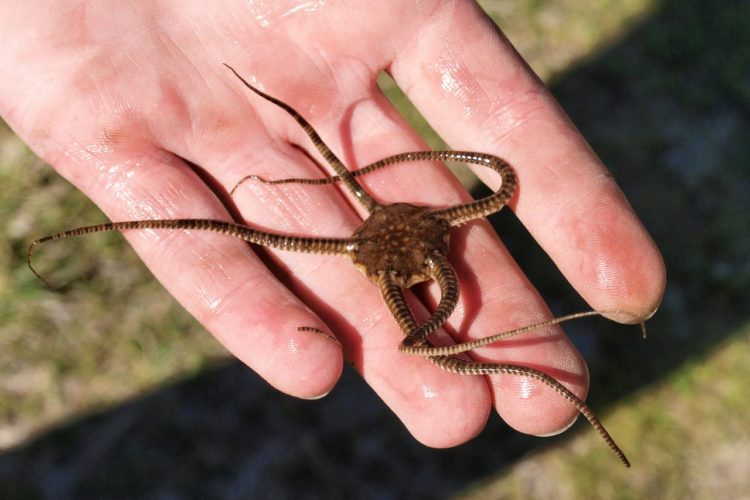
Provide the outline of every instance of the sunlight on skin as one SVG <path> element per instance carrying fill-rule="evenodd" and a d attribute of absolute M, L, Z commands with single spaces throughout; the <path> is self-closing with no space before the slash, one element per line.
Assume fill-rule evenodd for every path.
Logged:
<path fill-rule="evenodd" d="M 309 116 L 334 150 L 361 166 L 392 152 L 418 150 L 424 146 L 393 110 L 376 94 L 373 82 L 378 71 L 387 68 L 434 125 L 454 146 L 464 145 L 508 158 L 518 168 L 523 190 L 513 207 L 573 281 L 571 269 L 578 263 L 546 230 L 557 219 L 559 230 L 585 234 L 589 226 L 573 227 L 548 214 L 577 192 L 572 186 L 544 183 L 548 170 L 558 165 L 561 178 L 570 164 L 549 158 L 575 157 L 593 173 L 604 169 L 585 150 L 585 144 L 527 69 L 471 2 L 422 3 L 426 10 L 405 9 L 402 3 L 367 4 L 372 16 L 350 19 L 349 10 L 321 2 L 317 10 L 275 11 L 271 4 L 248 20 L 248 5 L 208 8 L 203 3 L 182 2 L 179 9 L 154 12 L 145 3 L 119 6 L 117 16 L 94 5 L 88 10 L 61 12 L 70 5 L 57 5 L 43 20 L 38 14 L 45 2 L 27 2 L 0 16 L 14 43 L 0 51 L 0 65 L 9 76 L 0 81 L 0 110 L 23 139 L 65 176 L 81 188 L 115 221 L 134 218 L 206 217 L 227 220 L 228 214 L 211 189 L 182 159 L 203 167 L 227 191 L 250 166 L 267 164 L 269 150 L 300 177 L 315 177 L 321 174 L 313 161 L 291 162 L 297 131 L 265 106 L 238 91 L 237 86 L 222 74 L 219 61 L 237 61 L 242 72 L 260 81 Z M 437 446 L 460 443 L 478 432 L 483 424 L 482 406 L 492 399 L 487 389 L 480 397 L 477 382 L 444 375 L 398 353 L 378 354 L 366 340 L 384 331 L 371 331 L 358 319 L 362 310 L 374 310 L 378 293 L 365 294 L 360 305 L 350 298 L 349 309 L 330 313 L 329 305 L 344 291 L 361 286 L 361 277 L 342 269 L 347 266 L 270 251 L 270 257 L 299 293 L 295 294 L 241 244 L 207 236 L 129 234 L 128 239 L 175 297 L 241 359 L 283 391 L 309 397 L 314 378 L 317 394 L 330 389 L 340 374 L 342 358 L 324 339 L 307 339 L 295 332 L 278 333 L 279 317 L 326 327 L 355 350 L 346 354 L 382 364 L 384 370 L 367 373 L 368 381 L 410 429 L 422 428 L 415 436 Z M 360 221 L 337 190 L 320 190 L 310 195 L 318 202 L 304 220 L 313 221 L 293 229 L 298 234 L 333 234 Z M 632 214 L 621 214 L 616 231 L 625 226 L 638 237 L 630 240 L 637 259 L 653 263 L 654 276 L 639 275 L 631 290 L 646 290 L 640 300 L 652 311 L 661 292 L 658 259 L 642 257 L 656 248 L 646 248 L 647 237 Z M 436 204 L 458 202 L 465 193 L 446 193 L 449 172 L 439 169 L 411 180 L 405 176 L 397 188 L 383 183 L 376 196 L 399 201 L 411 193 L 446 193 Z M 265 209 L 245 194 L 237 198 L 238 211 L 250 221 L 293 223 L 301 207 L 270 198 L 268 212 L 286 213 L 284 219 L 255 217 Z M 458 88 L 469 93 L 452 93 L 441 87 L 444 73 L 422 71 L 438 60 L 446 44 L 454 44 L 451 74 Z M 430 404 L 415 405 L 400 394 L 422 394 L 420 376 L 433 377 L 437 396 Z M 375 141 L 361 124 L 376 121 L 389 124 Z M 631 249 L 615 247 L 611 262 L 614 269 L 628 269 L 622 255 Z M 467 421 L 467 427 L 456 434 L 439 431 L 442 422 Z M 282 346 L 291 336 L 309 349 L 294 354 Z M 486 275 L 490 260 L 471 262 L 469 273 Z M 199 258 L 220 249 L 221 269 Z M 362 101 L 373 105 L 367 116 L 348 113 Z M 503 262 L 503 272 L 524 281 L 519 270 Z M 560 398 L 550 393 L 546 406 L 560 406 Z M 526 359 L 537 359 L 538 347 L 529 346 Z M 226 300 L 214 310 L 209 295 Z M 487 105 L 482 96 L 491 95 L 500 105 Z M 358 142 L 347 144 L 346 135 L 357 134 Z M 395 391 L 392 379 L 409 386 Z M 622 211 L 617 198 L 608 210 Z M 492 243 L 496 254 L 504 252 L 499 242 Z M 39 84 L 50 80 L 62 83 L 54 87 Z M 516 97 L 537 96 L 530 104 Z M 543 211 L 536 199 L 549 200 Z M 577 288 L 590 289 L 590 283 L 577 283 Z M 505 416 L 516 427 L 512 411 Z M 576 209 L 585 214 L 586 200 Z M 540 148 L 540 144 L 554 144 L 554 148 Z"/>

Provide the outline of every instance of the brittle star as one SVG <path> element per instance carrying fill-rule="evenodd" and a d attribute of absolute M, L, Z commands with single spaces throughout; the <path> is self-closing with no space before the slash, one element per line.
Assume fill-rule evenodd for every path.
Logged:
<path fill-rule="evenodd" d="M 457 276 L 447 257 L 451 228 L 499 211 L 509 202 L 515 191 L 517 180 L 513 168 L 503 160 L 493 155 L 466 151 L 420 151 L 397 154 L 350 172 L 325 143 L 309 123 L 292 107 L 252 86 L 230 66 L 225 64 L 245 86 L 259 96 L 283 109 L 300 125 L 336 175 L 320 179 L 291 179 L 269 180 L 253 175 L 241 179 L 231 190 L 230 195 L 246 180 L 253 179 L 269 184 L 298 183 L 319 185 L 341 182 L 370 215 L 349 238 L 328 238 L 287 235 L 258 230 L 242 224 L 208 219 L 177 219 L 124 221 L 85 226 L 61 232 L 35 240 L 29 246 L 27 260 L 31 271 L 46 284 L 31 262 L 32 251 L 38 244 L 90 233 L 139 229 L 173 229 L 213 231 L 244 240 L 256 245 L 290 251 L 341 255 L 349 257 L 355 265 L 369 280 L 378 285 L 388 309 L 405 336 L 398 348 L 404 354 L 423 356 L 439 367 L 450 372 L 469 375 L 503 374 L 533 378 L 552 388 L 575 407 L 590 423 L 624 465 L 630 466 L 628 459 L 587 404 L 554 378 L 540 370 L 515 364 L 480 362 L 462 358 L 455 355 L 526 332 L 577 318 L 603 314 L 597 310 L 568 315 L 472 341 L 441 347 L 433 346 L 427 336 L 442 326 L 456 308 L 459 296 L 459 288 Z M 501 186 L 493 194 L 477 200 L 448 207 L 419 206 L 406 203 L 380 204 L 357 182 L 356 177 L 402 162 L 412 162 L 421 160 L 454 161 L 478 165 L 492 169 L 501 176 Z M 404 289 L 429 280 L 437 281 L 441 294 L 439 303 L 427 320 L 418 324 L 405 299 Z M 316 328 L 301 326 L 300 330 L 321 334 L 338 343 L 334 336 Z"/>

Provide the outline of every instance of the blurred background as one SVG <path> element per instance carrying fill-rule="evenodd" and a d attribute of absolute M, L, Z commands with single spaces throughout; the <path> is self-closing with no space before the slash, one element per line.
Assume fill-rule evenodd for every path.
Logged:
<path fill-rule="evenodd" d="M 50 246 L 42 258 L 64 289 L 48 292 L 26 268 L 25 253 L 30 239 L 62 229 L 105 220 L 99 211 L 28 151 L 4 125 L 0 125 L 0 343 L 0 498 L 376 498 L 750 498 L 750 166 L 750 2 L 738 0 L 501 0 L 481 2 L 554 93 L 611 170 L 663 252 L 670 280 L 662 307 L 649 324 L 649 338 L 642 340 L 638 330 L 595 319 L 565 327 L 590 362 L 592 387 L 588 401 L 631 458 L 633 469 L 623 469 L 585 421 L 555 439 L 516 434 L 495 417 L 475 440 L 451 450 L 432 450 L 419 445 L 355 373 L 348 369 L 330 396 L 318 401 L 300 401 L 275 392 L 249 370 L 235 361 L 159 287 L 118 235 L 97 235 Z M 578 310 L 585 306 L 507 210 L 494 220 L 509 247 L 558 314 Z M 385 77 L 382 85 L 436 147 L 439 143 Z"/>

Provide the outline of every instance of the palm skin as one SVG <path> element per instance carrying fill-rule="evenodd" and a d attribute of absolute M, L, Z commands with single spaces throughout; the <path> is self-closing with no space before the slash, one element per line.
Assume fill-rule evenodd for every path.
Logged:
<path fill-rule="evenodd" d="M 325 174 L 296 144 L 312 151 L 306 137 L 284 113 L 248 94 L 220 63 L 230 63 L 257 85 L 298 109 L 351 170 L 402 151 L 426 149 L 375 86 L 377 72 L 387 70 L 451 147 L 487 152 L 507 159 L 516 169 L 521 189 L 510 206 L 594 310 L 621 310 L 645 319 L 658 307 L 666 277 L 660 255 L 610 176 L 548 94 L 473 2 L 353 2 L 251 6 L 246 2 L 160 2 L 115 5 L 82 1 L 6 3 L 0 11 L 7 41 L 0 49 L 0 113 L 34 151 L 94 200 L 112 220 L 187 218 L 230 220 L 226 191 L 249 172 L 268 178 L 319 177 Z M 566 427 L 577 412 L 551 390 L 522 376 L 464 377 L 440 371 L 425 359 L 397 352 L 402 336 L 379 293 L 351 264 L 337 257 L 270 251 L 262 258 L 246 245 L 218 234 L 142 231 L 125 235 L 160 281 L 228 349 L 278 389 L 298 397 L 315 398 L 329 392 L 342 372 L 343 352 L 329 339 L 296 330 L 300 324 L 335 332 L 350 360 L 420 442 L 440 448 L 464 442 L 480 431 L 493 406 L 510 425 L 524 432 L 546 435 Z M 446 326 L 457 342 L 477 338 L 549 318 L 548 309 L 486 222 L 473 222 L 453 233 L 451 257 L 462 286 L 460 302 Z M 360 225 L 363 212 L 341 189 L 291 185 L 280 188 L 247 182 L 231 201 L 247 224 L 289 234 L 346 237 Z M 475 359 L 532 366 L 549 373 L 583 399 L 587 386 L 586 364 L 558 328 L 525 334 L 526 342 L 477 349 Z M 424 163 L 380 171 L 360 181 L 379 200 L 448 206 L 469 198 L 447 169 Z M 434 286 L 408 297 L 420 321 L 425 319 L 440 295 Z M 493 189 L 498 179 L 478 171 Z M 197 175 L 193 166 L 198 164 L 207 175 Z"/>

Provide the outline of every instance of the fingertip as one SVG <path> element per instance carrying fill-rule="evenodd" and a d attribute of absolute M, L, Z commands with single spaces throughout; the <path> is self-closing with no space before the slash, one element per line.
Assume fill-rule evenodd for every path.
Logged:
<path fill-rule="evenodd" d="M 338 381 L 343 371 L 343 352 L 340 345 L 333 336 L 328 337 L 308 331 L 300 331 L 289 322 L 285 325 L 280 325 L 277 333 L 277 347 L 260 359 L 256 356 L 251 365 L 256 371 L 274 387 L 285 394 L 303 399 L 312 400 L 323 398 L 330 392 Z"/>
<path fill-rule="evenodd" d="M 559 394 L 550 388 L 528 377 L 504 377 L 495 384 L 497 397 L 496 410 L 500 417 L 511 427 L 519 432 L 536 436 L 551 436 L 563 432 L 575 422 L 579 414 L 578 410 Z M 576 383 L 568 388 L 583 400 L 586 393 L 586 384 Z"/>
<path fill-rule="evenodd" d="M 629 225 L 620 225 L 612 235 L 602 237 L 602 243 L 592 259 L 593 265 L 590 269 L 592 287 L 585 290 L 584 296 L 595 309 L 602 312 L 605 317 L 624 324 L 635 324 L 644 322 L 653 316 L 659 308 L 666 286 L 666 265 L 656 245 L 637 219 L 633 219 Z"/>
<path fill-rule="evenodd" d="M 292 396 L 307 399 L 319 398 L 330 392 L 340 377 L 343 367 L 343 355 L 340 345 L 323 322 L 277 281 L 264 281 L 263 287 L 248 281 L 225 297 L 221 304 L 208 311 L 204 310 L 197 317 L 231 353 L 279 391 Z M 315 331 L 300 330 L 300 325 L 315 325 Z"/>
<path fill-rule="evenodd" d="M 509 426 L 522 433 L 539 436 L 552 435 L 562 432 L 572 424 L 579 414 L 578 409 L 560 392 L 535 376 L 513 375 L 497 375 L 490 378 L 494 390 L 496 411 Z M 589 374 L 588 367 L 581 355 L 563 334 L 559 327 L 555 327 L 549 331 L 552 339 L 557 338 L 557 341 L 549 341 L 535 345 L 533 354 L 523 347 L 507 347 L 504 353 L 511 364 L 542 372 L 561 384 L 581 400 L 585 401 L 589 384 Z"/>
<path fill-rule="evenodd" d="M 314 346 L 308 353 L 311 361 L 308 366 L 307 373 L 300 372 L 300 386 L 305 389 L 300 397 L 307 399 L 319 399 L 325 397 L 334 387 L 342 375 L 344 362 L 344 353 L 342 345 L 334 335 L 330 334 L 319 339 L 315 339 Z"/>
<path fill-rule="evenodd" d="M 492 398 L 482 378 L 469 378 L 465 380 L 461 377 L 449 389 L 443 392 L 442 397 L 435 397 L 431 400 L 429 395 L 424 399 L 428 404 L 421 404 L 421 414 L 413 416 L 402 411 L 399 416 L 415 439 L 424 445 L 432 448 L 443 449 L 460 445 L 475 437 L 483 430 L 489 417 L 492 406 Z"/>
<path fill-rule="evenodd" d="M 577 421 L 580 415 L 579 413 L 576 413 L 569 422 L 569 423 L 564 425 L 558 429 L 554 430 L 550 432 L 531 434 L 538 437 L 552 437 L 563 433 L 574 425 Z"/>

